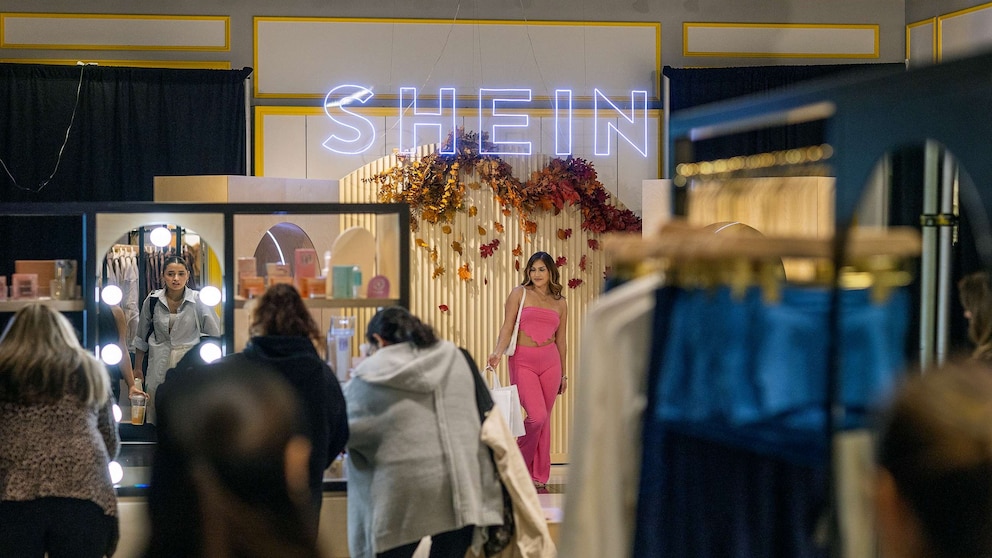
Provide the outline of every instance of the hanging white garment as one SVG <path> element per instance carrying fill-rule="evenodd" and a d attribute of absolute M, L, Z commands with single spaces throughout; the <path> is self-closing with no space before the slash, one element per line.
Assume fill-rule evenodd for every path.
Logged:
<path fill-rule="evenodd" d="M 570 442 L 570 459 L 559 555 L 575 558 L 629 557 L 632 549 L 640 468 L 642 415 L 646 406 L 646 380 L 650 354 L 656 290 L 663 284 L 660 275 L 651 275 L 627 283 L 605 294 L 589 308 L 582 329 L 576 381 L 576 409 Z"/>
<path fill-rule="evenodd" d="M 137 263 L 136 257 L 134 252 L 128 254 L 122 259 L 123 269 L 123 277 L 120 285 L 123 295 L 121 306 L 124 312 L 127 326 L 127 338 L 129 341 L 129 348 L 132 352 L 134 349 L 132 341 L 137 332 L 140 311 Z"/>

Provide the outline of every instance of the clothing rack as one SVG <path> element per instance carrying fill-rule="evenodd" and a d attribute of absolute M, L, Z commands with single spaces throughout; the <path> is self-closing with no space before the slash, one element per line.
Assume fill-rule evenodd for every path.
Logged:
<path fill-rule="evenodd" d="M 618 264 L 636 262 L 651 258 L 663 258 L 677 261 L 727 259 L 812 258 L 831 259 L 835 254 L 834 239 L 820 239 L 797 237 L 760 237 L 736 235 L 721 235 L 676 221 L 666 225 L 654 237 L 640 238 L 617 234 L 608 235 L 604 241 L 604 248 L 608 253 L 611 262 Z M 901 258 L 919 256 L 922 244 L 918 230 L 906 227 L 894 227 L 883 229 L 854 229 L 847 240 L 845 253 L 850 259 L 869 258 L 875 256 L 889 256 Z"/>
<path fill-rule="evenodd" d="M 829 263 L 837 270 L 849 260 L 849 250 L 857 250 L 858 242 L 848 242 L 848 237 L 858 234 L 852 226 L 865 183 L 877 163 L 898 147 L 938 141 L 968 173 L 961 173 L 960 205 L 980 222 L 973 231 L 976 248 L 986 267 L 992 265 L 992 242 L 988 241 L 988 215 L 992 214 L 992 189 L 975 187 L 992 183 L 992 162 L 982 139 L 992 135 L 992 113 L 982 108 L 992 105 L 992 89 L 987 85 L 992 77 L 992 52 L 898 73 L 854 74 L 805 83 L 768 94 L 750 96 L 676 112 L 669 123 L 669 137 L 675 156 L 666 161 L 669 176 L 675 177 L 676 186 L 682 186 L 677 175 L 679 164 L 688 177 L 718 170 L 715 166 L 706 166 L 692 159 L 696 142 L 797 123 L 818 121 L 824 125 L 821 145 L 829 146 L 831 152 L 827 167 L 836 184 L 833 196 L 833 236 L 828 242 Z M 827 392 L 833 395 L 837 386 L 839 315 L 836 295 L 831 310 L 830 346 L 826 355 L 834 374 Z M 843 556 L 835 512 L 829 526 L 830 556 Z M 739 161 L 740 153 L 717 152 L 714 156 L 725 163 Z M 935 250 L 927 249 L 923 255 L 923 269 L 938 265 L 927 261 Z M 832 278 L 835 294 L 840 291 L 841 273 Z M 667 249 L 653 247 L 644 252 L 649 256 Z M 684 198 L 685 190 L 679 189 L 679 196 Z M 924 284 L 922 290 L 936 287 Z"/>
<path fill-rule="evenodd" d="M 855 228 L 845 234 L 844 260 L 835 263 L 837 238 L 774 237 L 746 231 L 742 234 L 731 227 L 699 227 L 677 220 L 667 224 L 652 236 L 640 238 L 627 235 L 608 235 L 603 244 L 612 269 L 628 270 L 636 268 L 653 273 L 662 272 L 665 284 L 681 286 L 690 290 L 702 288 L 715 290 L 723 286 L 742 296 L 748 287 L 760 286 L 767 300 L 775 301 L 783 284 L 788 282 L 781 271 L 782 258 L 801 258 L 815 260 L 822 273 L 815 282 L 803 281 L 800 285 L 831 289 L 831 323 L 836 328 L 840 320 L 837 299 L 841 290 L 870 288 L 873 300 L 883 300 L 896 288 L 908 285 L 913 278 L 907 263 L 919 255 L 922 245 L 920 232 L 911 228 Z M 824 463 L 832 463 L 834 436 L 845 414 L 844 405 L 835 395 L 842 385 L 834 353 L 838 351 L 834 334 L 828 335 L 834 348 L 823 355 L 829 362 L 826 381 L 820 393 L 826 393 L 822 415 L 825 419 L 822 442 L 814 444 L 827 449 Z M 827 465 L 828 485 L 833 485 L 833 470 Z M 650 555 L 653 548 L 637 548 Z"/>

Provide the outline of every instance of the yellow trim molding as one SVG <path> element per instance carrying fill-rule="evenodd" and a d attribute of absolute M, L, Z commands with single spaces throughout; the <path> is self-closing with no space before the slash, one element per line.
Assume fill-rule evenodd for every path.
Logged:
<path fill-rule="evenodd" d="M 695 56 L 720 57 L 816 58 L 862 59 L 879 57 L 879 24 L 813 24 L 791 23 L 746 23 L 724 22 L 683 22 L 683 55 L 687 57 Z M 780 52 L 768 51 L 691 51 L 689 44 L 689 31 L 696 28 L 703 29 L 800 29 L 823 30 L 872 30 L 874 35 L 872 52 L 856 53 L 832 52 L 794 52 L 784 51 Z"/>
<path fill-rule="evenodd" d="M 120 50 L 193 51 L 230 51 L 230 16 L 205 16 L 130 14 L 80 14 L 58 13 L 8 13 L 0 13 L 0 48 L 33 49 L 86 50 Z M 73 21 L 96 20 L 124 20 L 133 22 L 142 21 L 160 21 L 180 23 L 194 21 L 219 22 L 224 24 L 224 34 L 223 45 L 171 45 L 167 44 L 147 45 L 104 43 L 80 44 L 46 43 L 7 43 L 6 35 L 8 20 L 33 19 L 66 20 L 58 25 L 71 26 Z"/>

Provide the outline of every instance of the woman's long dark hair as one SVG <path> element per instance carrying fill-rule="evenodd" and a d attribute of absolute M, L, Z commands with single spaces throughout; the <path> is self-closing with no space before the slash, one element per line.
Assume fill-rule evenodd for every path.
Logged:
<path fill-rule="evenodd" d="M 197 495 L 200 510 L 186 510 L 200 515 L 202 538 L 198 547 L 203 555 L 252 558 L 279 556 L 298 558 L 319 558 L 311 526 L 316 524 L 306 519 L 308 493 L 290 493 L 285 474 L 285 450 L 291 439 L 303 432 L 298 402 L 290 386 L 271 370 L 260 365 L 248 365 L 220 362 L 197 371 L 203 376 L 171 396 L 170 411 L 175 417 L 169 426 L 183 465 Z"/>
<path fill-rule="evenodd" d="M 368 324 L 366 335 L 366 340 L 375 345 L 377 340 L 372 335 L 377 334 L 384 340 L 391 344 L 406 342 L 410 342 L 421 348 L 432 345 L 438 341 L 433 328 L 402 307 L 395 306 L 384 309 L 375 314 Z"/>
<path fill-rule="evenodd" d="M 560 282 L 560 273 L 557 265 L 553 257 L 546 252 L 540 251 L 534 253 L 528 260 L 526 267 L 524 269 L 524 278 L 521 285 L 526 286 L 531 284 L 530 273 L 531 267 L 539 260 L 545 263 L 551 275 L 549 285 L 550 294 L 556 299 L 562 298 L 563 287 Z"/>

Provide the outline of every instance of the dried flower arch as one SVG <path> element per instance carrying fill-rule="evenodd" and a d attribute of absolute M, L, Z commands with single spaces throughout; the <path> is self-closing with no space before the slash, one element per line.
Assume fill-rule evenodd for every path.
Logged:
<path fill-rule="evenodd" d="M 378 186 L 378 201 L 407 203 L 411 209 L 411 228 L 416 231 L 420 220 L 435 224 L 451 222 L 456 212 L 465 211 L 464 202 L 467 185 L 460 179 L 462 173 L 475 172 L 491 189 L 508 216 L 511 208 L 519 211 L 521 228 L 528 234 L 537 228 L 531 216 L 538 211 L 560 212 L 565 206 L 579 205 L 582 215 L 582 229 L 593 233 L 618 232 L 640 232 L 642 219 L 628 209 L 617 208 L 611 201 L 611 195 L 599 181 L 592 164 L 580 158 L 552 159 L 543 169 L 533 172 L 528 180 L 523 182 L 513 176 L 509 164 L 497 156 L 479 154 L 480 134 L 459 128 L 458 133 L 458 152 L 446 156 L 440 151 L 450 151 L 454 137 L 453 133 L 447 137 L 441 149 L 418 160 L 400 157 L 401 164 L 367 179 Z M 481 137 L 482 146 L 495 147 L 484 132 Z"/>

